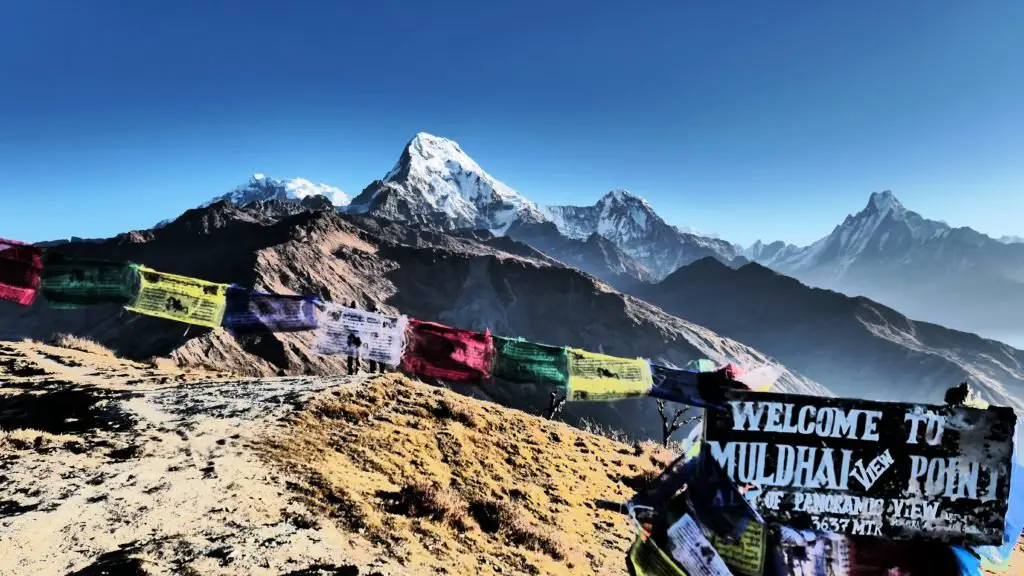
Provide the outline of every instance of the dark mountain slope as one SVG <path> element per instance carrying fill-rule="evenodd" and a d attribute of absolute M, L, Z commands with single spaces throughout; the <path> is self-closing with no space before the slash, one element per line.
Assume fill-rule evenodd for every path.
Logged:
<path fill-rule="evenodd" d="M 1024 352 L 994 341 L 933 324 L 911 320 L 896 311 L 865 298 L 852 298 L 832 291 L 810 288 L 794 279 L 752 263 L 734 270 L 709 257 L 678 270 L 659 284 L 637 293 L 673 314 L 749 344 L 818 381 L 827 383 L 837 394 L 891 400 L 919 400 L 941 402 L 945 388 L 965 379 L 977 384 L 984 399 L 1024 411 Z"/>
<path fill-rule="evenodd" d="M 506 234 L 510 238 L 529 245 L 559 261 L 592 275 L 620 290 L 628 291 L 638 284 L 652 282 L 655 276 L 611 241 L 595 232 L 583 239 L 570 238 L 561 234 L 555 224 L 550 222 L 538 223 L 521 223 L 517 222 L 510 227 Z"/>

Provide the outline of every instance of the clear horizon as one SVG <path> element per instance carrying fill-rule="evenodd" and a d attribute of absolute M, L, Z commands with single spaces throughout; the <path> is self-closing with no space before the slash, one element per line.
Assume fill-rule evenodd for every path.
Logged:
<path fill-rule="evenodd" d="M 554 6 L 531 0 L 508 6 L 455 2 L 389 7 L 322 2 L 287 7 L 267 2 L 204 3 L 188 0 L 158 7 L 102 0 L 87 3 L 56 1 L 0 7 L 0 74 L 13 89 L 0 92 L 0 237 L 34 241 L 72 237 L 102 237 L 152 225 L 235 188 L 256 171 L 280 178 L 300 177 L 338 187 L 353 197 L 392 167 L 407 139 L 420 130 L 455 140 L 489 173 L 537 203 L 588 205 L 614 187 L 642 195 L 667 222 L 747 246 L 757 239 L 806 245 L 828 234 L 847 215 L 863 209 L 871 192 L 890 189 L 909 210 L 954 226 L 968 226 L 994 237 L 1024 234 L 1024 106 L 1024 75 L 1019 73 L 1024 46 L 1024 3 L 1006 0 L 969 4 L 950 0 L 896 4 L 872 0 L 851 7 L 798 1 L 781 7 L 715 5 L 629 6 L 611 2 L 568 2 Z"/>

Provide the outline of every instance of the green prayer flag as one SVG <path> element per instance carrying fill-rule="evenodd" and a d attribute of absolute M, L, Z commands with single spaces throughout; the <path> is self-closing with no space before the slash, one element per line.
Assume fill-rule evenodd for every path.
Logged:
<path fill-rule="evenodd" d="M 75 308 L 83 306 L 106 304 L 126 305 L 131 302 L 138 290 L 137 270 L 129 263 L 99 260 L 70 258 L 58 254 L 48 255 L 44 263 L 40 288 L 43 295 L 51 306 L 59 308 Z"/>
<path fill-rule="evenodd" d="M 495 354 L 492 372 L 494 377 L 514 382 L 527 383 L 543 383 L 566 387 L 568 380 L 568 360 L 565 348 L 533 343 L 520 338 L 507 338 L 492 336 Z"/>
<path fill-rule="evenodd" d="M 705 358 L 688 362 L 684 368 L 686 370 L 697 372 L 711 372 L 715 370 L 716 364 L 710 359 Z"/>

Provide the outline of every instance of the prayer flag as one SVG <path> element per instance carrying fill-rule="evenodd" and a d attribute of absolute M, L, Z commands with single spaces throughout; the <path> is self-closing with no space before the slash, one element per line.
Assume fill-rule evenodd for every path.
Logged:
<path fill-rule="evenodd" d="M 854 553 L 854 545 L 851 539 L 846 536 L 828 532 L 800 531 L 784 525 L 777 525 L 779 555 L 775 555 L 776 573 L 787 574 L 806 574 L 810 576 L 852 576 L 873 574 L 886 575 L 887 570 L 858 572 L 853 569 L 852 557 Z"/>
<path fill-rule="evenodd" d="M 568 386 L 568 401 L 613 400 L 647 395 L 653 386 L 649 363 L 642 359 L 626 359 L 569 348 L 567 349 L 569 377 Z"/>
<path fill-rule="evenodd" d="M 707 372 L 714 371 L 716 367 L 715 363 L 710 359 L 705 358 L 701 359 L 693 360 L 684 365 L 684 369 L 696 372 Z"/>
<path fill-rule="evenodd" d="M 413 319 L 410 324 L 408 345 L 402 360 L 402 369 L 409 373 L 455 381 L 469 381 L 480 380 L 489 376 L 494 350 L 490 334 L 458 329 L 435 323 L 418 321 Z"/>
<path fill-rule="evenodd" d="M 761 576 L 764 572 L 767 534 L 765 525 L 759 522 L 749 522 L 746 528 L 740 537 L 733 542 L 713 534 L 711 540 L 713 546 L 735 575 L 740 576 Z"/>
<path fill-rule="evenodd" d="M 291 332 L 313 330 L 317 328 L 316 312 L 317 296 L 286 295 L 257 292 L 253 292 L 243 288 L 232 286 L 227 293 L 223 325 L 227 329 L 236 334 Z"/>
<path fill-rule="evenodd" d="M 159 272 L 143 266 L 137 266 L 139 274 L 140 288 L 135 300 L 125 309 L 143 314 L 213 328 L 221 326 L 226 302 L 226 293 L 229 286 L 183 276 Z"/>
<path fill-rule="evenodd" d="M 907 540 L 894 540 L 876 537 L 849 536 L 849 576 L 855 576 L 881 574 L 889 574 L 903 576 L 915 576 L 919 574 L 931 576 L 961 576 L 961 570 L 954 548 L 941 542 L 917 539 Z M 821 571 L 815 574 L 827 575 L 827 572 Z M 838 535 L 828 534 L 828 538 L 834 538 Z M 819 539 L 826 535 L 817 534 Z"/>
<path fill-rule="evenodd" d="M 769 391 L 783 374 L 783 369 L 777 366 L 769 365 L 763 365 L 740 374 L 732 376 L 732 378 L 742 383 L 752 390 L 757 391 Z"/>
<path fill-rule="evenodd" d="M 42 250 L 34 246 L 11 240 L 0 239 L 0 299 L 12 301 L 22 305 L 31 305 L 35 298 L 41 281 L 42 257 Z"/>
<path fill-rule="evenodd" d="M 372 360 L 393 366 L 400 364 L 405 345 L 408 319 L 405 315 L 393 316 L 351 308 L 332 303 L 323 303 L 323 312 L 318 322 L 318 334 L 315 350 L 317 354 L 358 356 L 363 359 Z"/>
<path fill-rule="evenodd" d="M 495 356 L 492 376 L 512 382 L 527 383 L 544 383 L 566 388 L 568 380 L 568 360 L 565 348 L 533 343 L 520 338 L 507 338 L 492 335 Z"/>
<path fill-rule="evenodd" d="M 82 306 L 108 304 L 128 305 L 136 295 L 139 287 L 137 268 L 129 263 L 67 257 L 57 253 L 47 253 L 42 274 L 40 291 L 51 306 L 58 308 L 76 308 Z"/>
<path fill-rule="evenodd" d="M 732 576 L 731 572 L 724 561 L 706 537 L 700 526 L 689 514 L 685 514 L 667 530 L 671 555 L 688 574 L 698 574 L 706 576 Z"/>
<path fill-rule="evenodd" d="M 687 576 L 668 555 L 659 548 L 652 538 L 639 535 L 631 546 L 627 559 L 633 575 L 637 576 Z"/>
<path fill-rule="evenodd" d="M 653 386 L 650 392 L 651 396 L 662 399 L 699 407 L 723 408 L 724 404 L 723 389 L 747 389 L 745 385 L 728 377 L 726 371 L 706 372 L 697 372 L 667 367 L 651 363 L 650 368 L 653 381 Z"/>

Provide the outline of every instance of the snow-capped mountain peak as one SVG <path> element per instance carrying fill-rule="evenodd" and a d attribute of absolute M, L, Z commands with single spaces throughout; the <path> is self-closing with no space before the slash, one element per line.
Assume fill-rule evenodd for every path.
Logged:
<path fill-rule="evenodd" d="M 498 234 L 504 233 L 512 223 L 518 220 L 539 222 L 544 219 L 536 205 L 508 186 L 494 178 L 484 170 L 454 141 L 424 133 L 418 133 L 409 141 L 396 164 L 382 179 L 370 185 L 352 203 L 352 212 L 373 212 L 398 220 L 427 220 L 435 222 L 446 216 L 451 220 L 449 226 L 484 228 Z"/>
<path fill-rule="evenodd" d="M 802 249 L 795 245 L 786 243 L 782 241 L 776 241 L 766 244 L 759 240 L 757 240 L 749 247 L 742 251 L 742 255 L 749 259 L 763 264 L 770 267 L 779 262 L 785 261 L 795 254 L 799 253 Z"/>
<path fill-rule="evenodd" d="M 872 192 L 865 207 L 857 213 L 849 215 L 827 236 L 804 248 L 791 247 L 775 243 L 766 246 L 756 245 L 746 251 L 756 261 L 789 272 L 796 272 L 813 268 L 827 268 L 829 277 L 837 278 L 845 274 L 847 268 L 855 262 L 880 259 L 889 260 L 903 258 L 914 247 L 948 236 L 951 228 L 945 223 L 924 218 L 919 214 L 904 207 L 891 191 Z"/>
<path fill-rule="evenodd" d="M 623 189 L 614 189 L 605 194 L 597 203 L 600 210 L 597 232 L 608 238 L 626 240 L 632 237 L 645 234 L 652 225 L 662 222 L 660 218 L 645 200 Z"/>
<path fill-rule="evenodd" d="M 235 206 L 240 206 L 257 201 L 280 200 L 300 200 L 312 196 L 321 195 L 326 197 L 334 206 L 339 207 L 347 206 L 351 200 L 345 192 L 338 188 L 321 183 L 317 184 L 303 178 L 279 179 L 267 176 L 262 173 L 255 173 L 246 184 L 240 185 L 230 192 L 201 205 L 204 207 L 222 200 L 230 200 Z"/>
<path fill-rule="evenodd" d="M 604 204 L 616 202 L 636 202 L 648 207 L 647 203 L 643 198 L 633 194 L 627 190 L 619 188 L 615 188 L 604 194 L 598 202 L 600 204 Z"/>
<path fill-rule="evenodd" d="M 906 210 L 890 190 L 886 190 L 882 192 L 874 192 L 870 195 L 867 209 L 873 209 L 883 216 L 891 212 L 897 215 L 902 215 Z"/>
<path fill-rule="evenodd" d="M 692 234 L 666 223 L 644 199 L 624 189 L 615 189 L 605 193 L 593 206 L 546 206 L 541 209 L 546 217 L 552 221 L 563 235 L 577 239 L 585 239 L 595 232 L 611 241 L 653 273 L 657 278 L 662 278 L 681 266 L 703 257 L 714 256 L 727 261 L 732 260 L 737 254 L 736 248 L 724 241 Z"/>
<path fill-rule="evenodd" d="M 596 232 L 616 242 L 630 238 L 642 233 L 655 223 L 664 224 L 645 200 L 623 189 L 614 189 L 604 194 L 593 206 L 545 206 L 541 209 L 545 216 L 552 221 L 563 235 L 571 238 L 584 239 Z"/>

